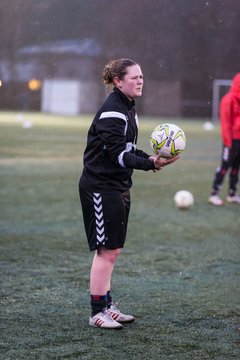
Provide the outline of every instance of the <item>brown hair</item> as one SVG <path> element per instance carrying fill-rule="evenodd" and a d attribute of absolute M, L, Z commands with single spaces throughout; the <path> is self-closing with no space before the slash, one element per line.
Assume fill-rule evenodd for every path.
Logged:
<path fill-rule="evenodd" d="M 138 64 L 135 61 L 128 59 L 123 58 L 115 60 L 111 60 L 105 65 L 102 76 L 103 83 L 106 85 L 113 85 L 113 78 L 118 77 L 121 81 L 127 73 L 127 68 Z"/>

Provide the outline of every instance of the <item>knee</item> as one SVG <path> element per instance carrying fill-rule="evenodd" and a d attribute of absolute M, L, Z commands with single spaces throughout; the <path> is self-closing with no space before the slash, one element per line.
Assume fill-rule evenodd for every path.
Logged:
<path fill-rule="evenodd" d="M 121 252 L 121 249 L 116 249 L 112 251 L 114 251 L 114 255 L 116 259 L 120 254 Z"/>
<path fill-rule="evenodd" d="M 106 260 L 112 263 L 115 263 L 117 259 L 121 252 L 121 249 L 116 249 L 112 250 L 104 249 L 103 251 L 103 248 L 99 255 L 105 259 Z"/>

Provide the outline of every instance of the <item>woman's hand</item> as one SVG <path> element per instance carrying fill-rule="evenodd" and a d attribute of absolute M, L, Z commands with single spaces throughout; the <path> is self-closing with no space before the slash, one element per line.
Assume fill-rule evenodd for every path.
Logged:
<path fill-rule="evenodd" d="M 168 159 L 164 158 L 163 158 L 159 155 L 155 156 L 150 156 L 149 159 L 153 161 L 155 166 L 156 171 L 157 170 L 161 170 L 164 167 L 168 165 L 173 163 L 179 159 L 179 155 L 176 156 Z"/>

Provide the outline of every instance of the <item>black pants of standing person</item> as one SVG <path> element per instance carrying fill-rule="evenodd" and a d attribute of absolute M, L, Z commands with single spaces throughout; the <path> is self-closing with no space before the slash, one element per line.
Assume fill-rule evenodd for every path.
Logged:
<path fill-rule="evenodd" d="M 233 196 L 236 194 L 239 177 L 240 157 L 240 140 L 233 140 L 232 144 L 232 148 L 230 148 L 223 146 L 222 153 L 221 165 L 216 170 L 214 179 L 212 187 L 212 191 L 211 194 L 214 195 L 218 194 L 220 190 L 224 180 L 226 174 L 229 170 L 229 191 L 228 189 L 229 196 Z"/>

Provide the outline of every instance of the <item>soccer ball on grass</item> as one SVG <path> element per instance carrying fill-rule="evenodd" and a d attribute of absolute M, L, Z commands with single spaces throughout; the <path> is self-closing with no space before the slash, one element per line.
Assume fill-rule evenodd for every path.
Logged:
<path fill-rule="evenodd" d="M 174 124 L 163 124 L 156 127 L 153 131 L 150 138 L 150 145 L 153 151 L 156 155 L 160 155 L 164 158 L 170 158 L 175 156 L 183 152 L 185 148 L 186 144 L 186 138 L 184 133 L 181 128 Z"/>
<path fill-rule="evenodd" d="M 186 190 L 180 190 L 175 194 L 174 199 L 176 206 L 180 209 L 187 209 L 191 207 L 194 203 L 194 198 L 191 192 Z"/>

